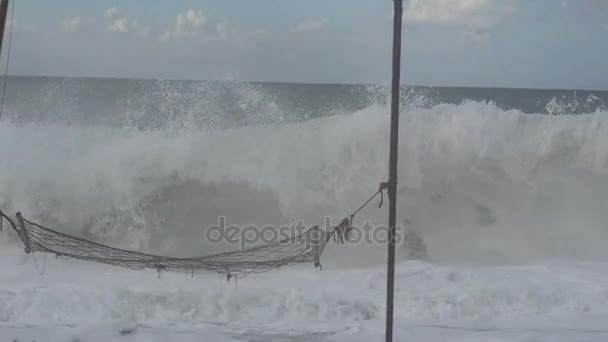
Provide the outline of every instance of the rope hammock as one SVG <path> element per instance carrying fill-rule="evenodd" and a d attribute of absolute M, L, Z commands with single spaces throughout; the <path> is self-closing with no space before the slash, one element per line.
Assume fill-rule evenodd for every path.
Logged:
<path fill-rule="evenodd" d="M 299 263 L 314 263 L 315 267 L 321 268 L 320 258 L 327 244 L 331 239 L 342 244 L 349 239 L 354 216 L 371 202 L 376 196 L 380 195 L 380 207 L 383 201 L 383 192 L 386 188 L 386 183 L 382 183 L 377 192 L 352 214 L 343 220 L 329 232 L 321 230 L 318 226 L 313 226 L 302 233 L 273 243 L 241 250 L 199 257 L 177 258 L 149 254 L 116 248 L 62 233 L 26 219 L 18 211 L 12 219 L 0 211 L 0 231 L 2 227 L 2 219 L 6 219 L 20 238 L 27 254 L 37 252 L 54 254 L 58 257 L 64 257 L 122 267 L 134 270 L 147 269 L 156 269 L 160 276 L 163 271 L 180 270 L 188 272 L 211 271 L 224 275 L 227 279 L 243 277 L 252 273 L 260 273 Z"/>

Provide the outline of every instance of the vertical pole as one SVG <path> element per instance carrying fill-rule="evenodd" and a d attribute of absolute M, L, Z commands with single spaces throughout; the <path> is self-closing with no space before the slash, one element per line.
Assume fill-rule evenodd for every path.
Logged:
<path fill-rule="evenodd" d="M 2 45 L 4 34 L 7 15 L 9 3 L 9 0 L 1 0 L 0 7 L 0 54 L 2 50 Z"/>
<path fill-rule="evenodd" d="M 389 241 L 388 248 L 387 281 L 386 330 L 385 336 L 387 342 L 392 342 L 393 338 L 394 289 L 396 220 L 397 179 L 398 140 L 399 126 L 400 84 L 401 60 L 401 38 L 402 24 L 403 0 L 394 0 L 393 44 L 392 65 L 391 113 L 389 168 L 388 193 L 389 201 Z"/>
<path fill-rule="evenodd" d="M 9 0 L 1 0 L 0 5 L 0 57 L 1 55 L 3 42 L 7 16 L 9 4 Z M 0 119 L 2 118 L 2 114 L 4 103 L 4 94 L 6 89 L 6 85 L 8 74 L 4 76 L 4 84 L 2 92 L 2 97 L 0 107 Z M 7 66 L 8 64 L 8 54 L 7 56 Z"/>

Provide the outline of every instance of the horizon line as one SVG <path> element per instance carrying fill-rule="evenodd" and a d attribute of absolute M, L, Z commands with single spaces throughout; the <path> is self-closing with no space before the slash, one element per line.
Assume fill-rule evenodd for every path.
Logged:
<path fill-rule="evenodd" d="M 184 82 L 229 82 L 257 84 L 281 84 L 302 85 L 335 86 L 372 86 L 389 87 L 389 81 L 385 84 L 369 82 L 368 83 L 328 82 L 289 81 L 253 80 L 206 79 L 171 78 L 123 77 L 93 76 L 94 75 L 80 76 L 58 75 L 25 75 L 9 74 L 8 78 L 35 78 L 78 79 L 105 80 L 124 80 L 147 81 L 161 81 Z M 433 88 L 457 88 L 480 89 L 528 90 L 537 91 L 547 90 L 556 91 L 574 91 L 597 92 L 608 92 L 608 89 L 574 88 L 562 88 L 522 87 L 497 86 L 475 85 L 434 85 L 412 84 L 401 84 L 402 87 Z M 1 75 L 0 79 L 5 78 L 5 75 Z"/>

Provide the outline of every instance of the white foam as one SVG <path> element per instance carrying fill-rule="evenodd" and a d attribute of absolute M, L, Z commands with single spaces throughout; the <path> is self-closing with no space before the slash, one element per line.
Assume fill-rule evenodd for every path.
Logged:
<path fill-rule="evenodd" d="M 31 260 L 18 266 L 19 272 L 3 272 L 1 317 L 3 322 L 22 324 L 86 324 L 96 322 L 126 321 L 131 322 L 165 322 L 169 321 L 198 322 L 275 324 L 282 321 L 297 322 L 358 321 L 378 319 L 383 315 L 385 278 L 383 269 L 348 271 L 327 270 L 323 272 L 298 269 L 241 279 L 238 284 L 229 283 L 223 278 L 211 275 L 198 275 L 191 279 L 183 274 L 165 274 L 160 281 L 154 272 L 131 272 L 48 259 L 46 273 L 39 277 Z M 565 315 L 607 314 L 606 265 L 552 264 L 524 267 L 452 267 L 416 262 L 410 262 L 398 266 L 396 311 L 399 318 L 409 321 L 439 319 L 445 320 L 514 318 Z"/>
<path fill-rule="evenodd" d="M 237 223 L 283 224 L 290 216 L 304 219 L 307 224 L 322 223 L 325 215 L 342 218 L 356 208 L 387 176 L 388 116 L 384 108 L 375 106 L 358 112 L 280 126 L 255 126 L 222 131 L 140 131 L 124 128 L 0 123 L 0 138 L 5 164 L 0 170 L 1 206 L 8 212 L 20 210 L 27 216 L 66 231 L 131 248 L 175 249 L 200 237 L 202 230 L 223 214 Z M 514 110 L 504 111 L 489 103 L 467 102 L 461 105 L 440 105 L 430 109 L 407 111 L 401 118 L 399 189 L 400 221 L 423 237 L 435 260 L 482 260 L 496 262 L 527 262 L 551 258 L 607 260 L 605 218 L 608 200 L 608 186 L 604 179 L 608 170 L 608 141 L 606 112 L 570 116 L 526 115 Z M 361 216 L 378 224 L 384 223 L 385 212 L 370 209 Z M 200 253 L 200 248 L 190 246 L 179 250 Z"/>

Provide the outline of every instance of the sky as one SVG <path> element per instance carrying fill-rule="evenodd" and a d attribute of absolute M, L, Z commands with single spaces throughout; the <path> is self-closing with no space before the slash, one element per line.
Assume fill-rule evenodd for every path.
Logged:
<path fill-rule="evenodd" d="M 10 0 L 15 5 L 9 73 L 15 75 L 78 76 L 174 79 L 199 79 L 323 83 L 365 83 L 388 84 L 390 80 L 392 9 L 392 0 L 53 0 Z M 416 85 L 591 89 L 608 89 L 608 0 L 405 0 L 402 83 Z M 6 62 L 6 43 L 3 50 L 2 64 Z"/>

